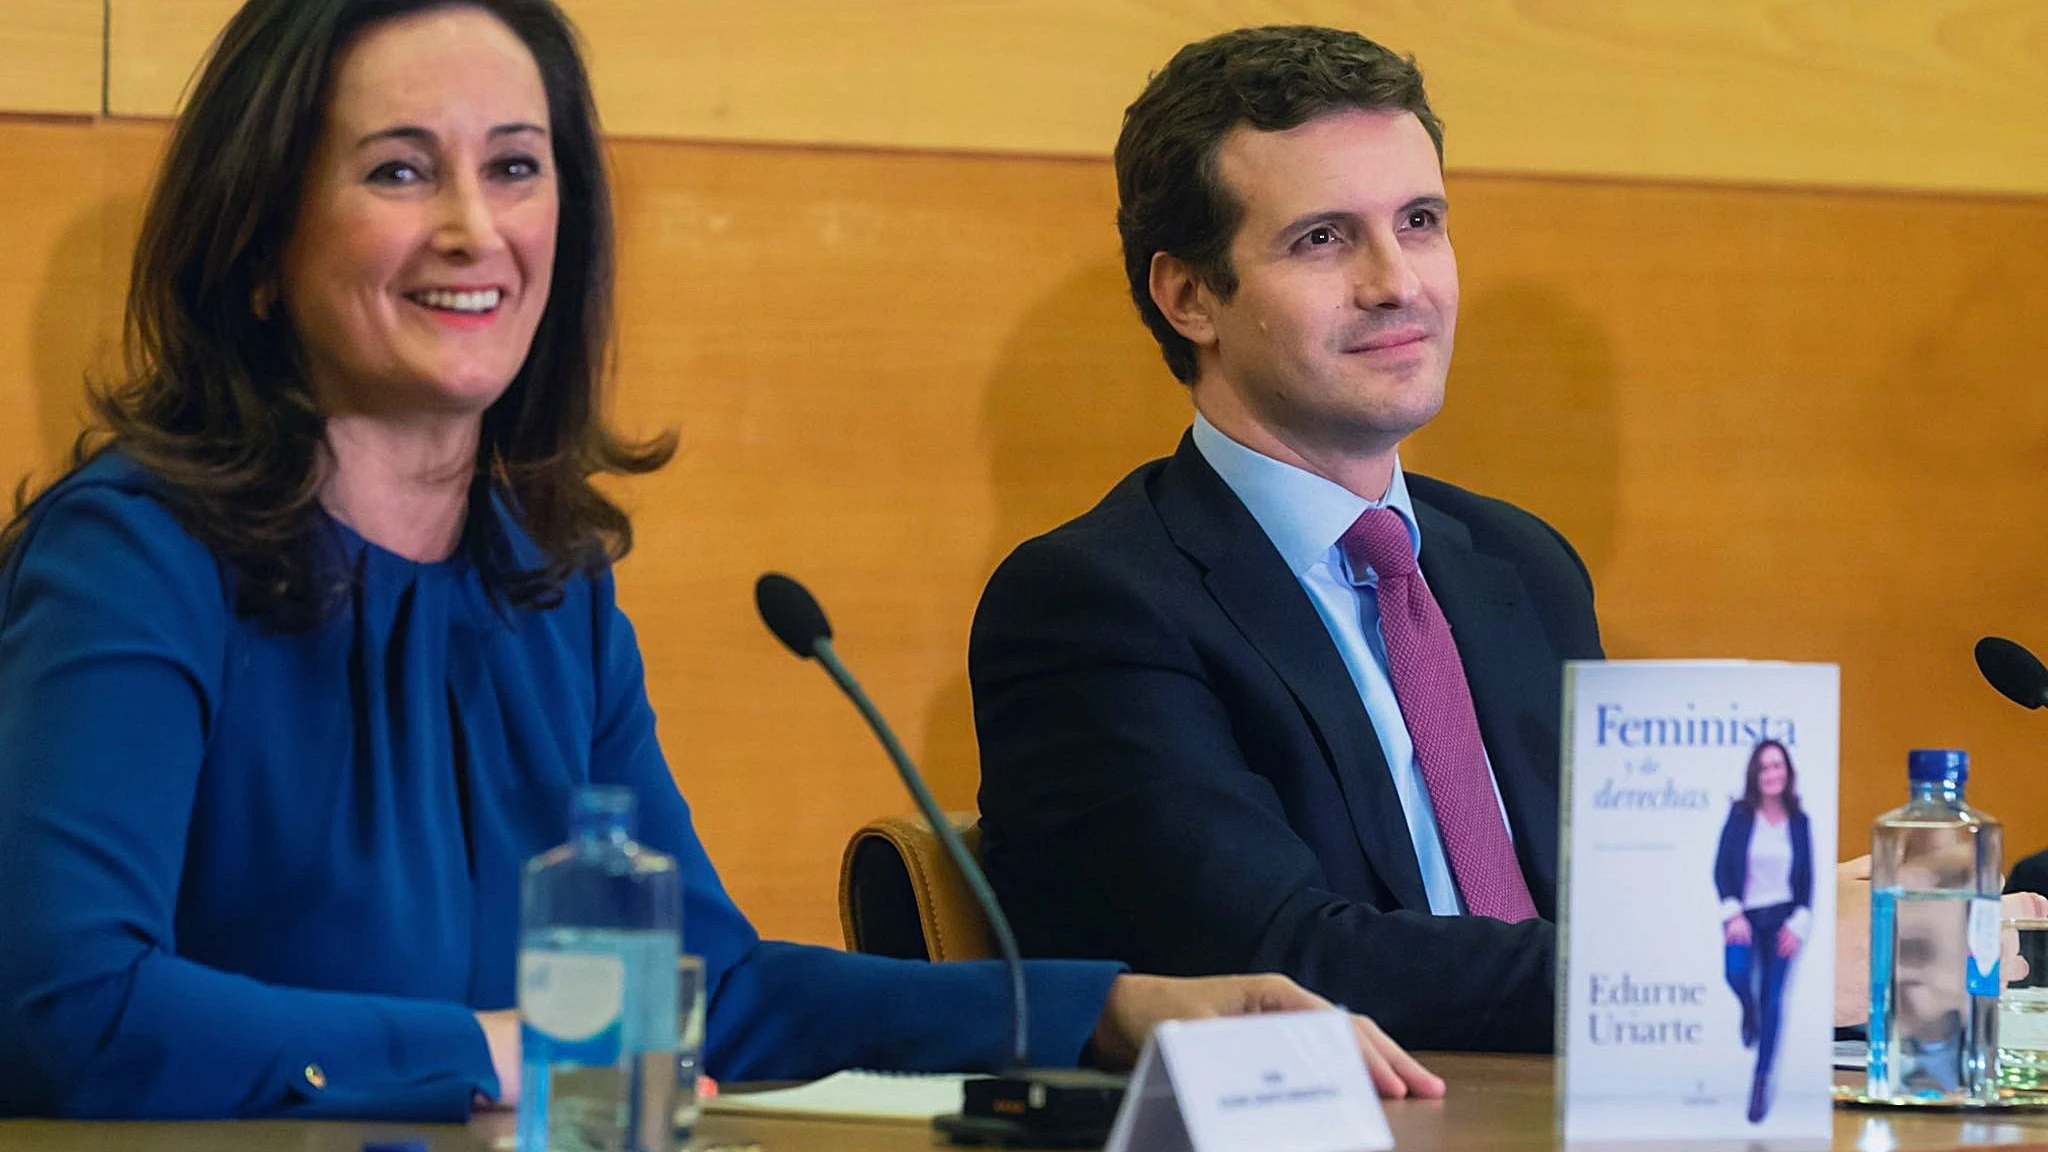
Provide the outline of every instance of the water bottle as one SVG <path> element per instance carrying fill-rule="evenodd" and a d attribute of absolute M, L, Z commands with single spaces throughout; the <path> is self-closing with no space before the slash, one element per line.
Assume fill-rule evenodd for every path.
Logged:
<path fill-rule="evenodd" d="M 1871 876 L 1871 1008 L 1869 1024 L 1868 1095 L 1881 1099 L 1963 1103 L 1995 1098 L 1997 1005 L 2000 988 L 1999 898 L 2002 885 L 2002 825 L 1964 802 L 1968 755 L 1961 751 L 1917 750 L 1909 754 L 1910 801 L 1878 818 L 1873 826 Z"/>
<path fill-rule="evenodd" d="M 634 842 L 635 795 L 626 788 L 585 787 L 573 794 L 569 842 L 533 859 L 524 870 L 518 979 L 522 1068 L 517 1134 L 518 1152 L 669 1152 L 677 1041 L 677 965 L 680 943 L 680 876 L 674 859 Z"/>

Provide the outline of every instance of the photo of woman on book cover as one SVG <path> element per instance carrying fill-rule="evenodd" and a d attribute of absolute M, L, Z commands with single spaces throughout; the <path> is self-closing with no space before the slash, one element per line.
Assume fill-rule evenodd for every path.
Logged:
<path fill-rule="evenodd" d="M 1782 999 L 1788 973 L 1812 927 L 1813 849 L 1810 822 L 1799 804 L 1795 771 L 1787 747 L 1775 739 L 1758 743 L 1748 758 L 1743 795 L 1732 803 L 1719 843 L 1713 871 L 1723 923 L 1726 978 L 1741 1006 L 1741 1033 L 1744 1046 L 1758 1049 L 1747 1113 L 1750 1123 L 1760 1122 L 1768 1110 L 1772 1069 L 1782 1021 Z"/>

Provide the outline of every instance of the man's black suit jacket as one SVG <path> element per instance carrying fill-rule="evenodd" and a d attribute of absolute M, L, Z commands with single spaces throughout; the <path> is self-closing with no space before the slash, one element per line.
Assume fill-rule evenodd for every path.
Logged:
<path fill-rule="evenodd" d="M 2048 849 L 2023 858 L 2013 865 L 2009 873 L 2004 891 L 2008 893 L 2025 892 L 2048 894 Z"/>
<path fill-rule="evenodd" d="M 975 619 L 969 658 L 983 774 L 980 794 L 986 867 L 1028 954 L 1117 958 L 1145 972 L 1187 975 L 1277 970 L 1350 1009 L 1371 1014 L 1401 1043 L 1419 1049 L 1546 1050 L 1552 1045 L 1561 661 L 1601 656 L 1589 574 L 1561 535 L 1525 511 L 1410 472 L 1407 479 L 1423 541 L 1420 566 L 1455 635 L 1524 874 L 1542 918 L 1512 925 L 1476 916 L 1430 916 L 1415 852 L 1382 750 L 1348 671 L 1309 598 L 1248 510 L 1184 436 L 1175 456 L 1140 467 L 1084 516 L 1020 546 L 992 577 Z"/>

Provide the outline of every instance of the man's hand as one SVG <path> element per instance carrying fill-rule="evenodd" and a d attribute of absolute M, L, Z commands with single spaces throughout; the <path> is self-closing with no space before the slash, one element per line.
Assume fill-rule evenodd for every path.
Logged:
<path fill-rule="evenodd" d="M 521 1056 L 519 1020 L 516 1009 L 476 1012 L 475 1017 L 484 1034 L 494 1068 L 499 1081 L 499 1094 L 496 1099 L 486 1102 L 489 1107 L 513 1109 L 519 1102 Z"/>
<path fill-rule="evenodd" d="M 1724 942 L 1730 945 L 1748 945 L 1752 938 L 1751 928 L 1746 915 L 1739 913 L 1724 921 Z"/>
<path fill-rule="evenodd" d="M 2001 985 L 2006 986 L 2030 976 L 2030 965 L 2021 953 L 2018 930 L 2001 926 Z M 2014 893 L 2003 896 L 2001 903 L 2001 920 L 2035 920 L 2048 919 L 2048 897 L 2033 893 Z"/>
<path fill-rule="evenodd" d="M 1279 974 L 1193 978 L 1179 978 L 1125 974 L 1114 980 L 1095 1030 L 1093 1043 L 1097 1061 L 1107 1068 L 1125 1069 L 1134 1064 L 1152 1030 L 1165 1020 L 1327 1009 L 1333 1005 Z M 1443 1096 L 1445 1084 L 1391 1039 L 1369 1018 L 1354 1014 L 1350 1018 L 1361 1051 L 1378 1093 L 1387 1098 Z"/>
<path fill-rule="evenodd" d="M 1866 1023 L 1869 1010 L 1870 886 L 1870 859 L 1867 855 L 1837 865 L 1837 909 L 1835 1027 L 1841 1027 Z M 2048 897 L 2030 893 L 2013 893 L 2001 897 L 2001 916 L 2005 919 L 2048 918 Z M 2016 933 L 2002 932 L 2002 978 L 2006 983 L 2025 974 L 2025 962 L 2018 957 Z"/>

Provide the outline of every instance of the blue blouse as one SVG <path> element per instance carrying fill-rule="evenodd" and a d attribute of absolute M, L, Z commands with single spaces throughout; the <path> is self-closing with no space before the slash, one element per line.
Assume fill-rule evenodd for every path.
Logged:
<path fill-rule="evenodd" d="M 344 606 L 313 631 L 280 633 L 234 613 L 230 571 L 152 496 L 156 482 L 123 455 L 105 453 L 41 497 L 0 583 L 0 1114 L 156 1117 L 283 1116 L 455 1120 L 499 1088 L 474 1011 L 513 1006 L 521 865 L 566 837 L 567 796 L 580 783 L 628 784 L 640 797 L 639 838 L 682 861 L 685 948 L 705 956 L 711 991 L 706 1065 L 722 1079 L 807 1078 L 848 1066 L 901 1070 L 989 1069 L 1007 1056 L 1007 983 L 998 965 L 910 963 L 762 940 L 722 888 L 659 749 L 632 627 L 616 605 L 611 575 L 570 581 L 557 608 L 519 611 L 494 600 L 468 559 L 415 564 L 332 524 L 336 553 L 355 575 Z M 1075 1062 L 1118 968 L 1094 962 L 1032 963 L 1034 1064 Z M 504 539 L 531 548 L 501 510 L 492 512 Z"/>

